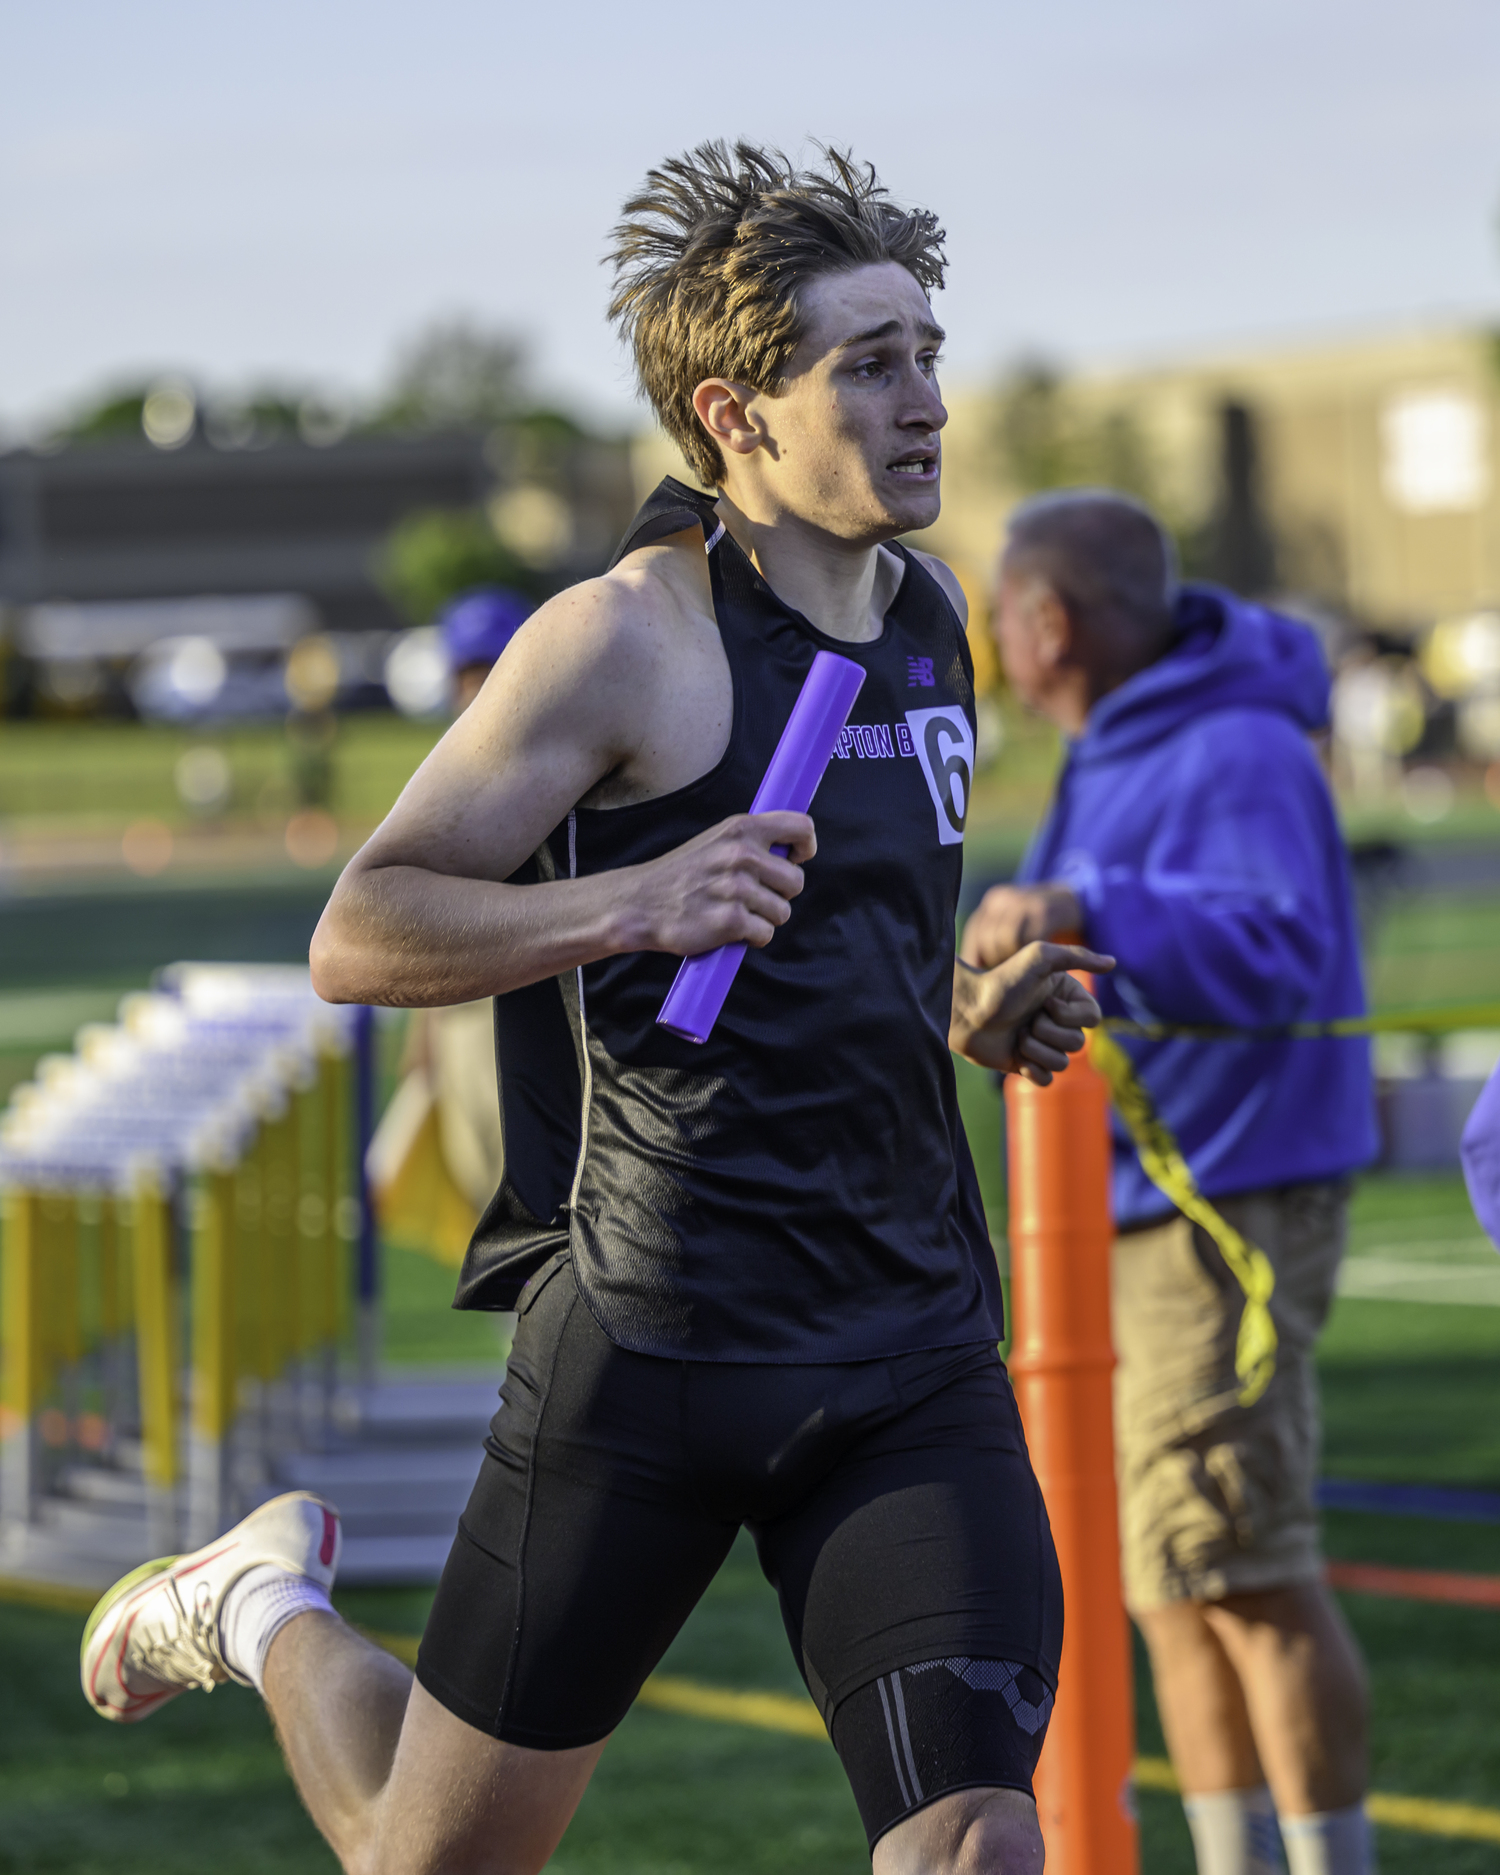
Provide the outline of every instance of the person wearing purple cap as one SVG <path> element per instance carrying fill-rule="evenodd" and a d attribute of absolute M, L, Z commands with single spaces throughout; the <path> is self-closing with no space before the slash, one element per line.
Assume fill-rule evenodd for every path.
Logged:
<path fill-rule="evenodd" d="M 312 943 L 313 984 L 325 999 L 417 1007 L 495 996 L 506 1172 L 468 1250 L 457 1305 L 519 1313 L 498 1411 L 411 1674 L 328 1608 L 338 1517 L 296 1502 L 110 1593 L 84 1643 L 84 1690 L 103 1716 L 129 1720 L 190 1687 L 233 1676 L 262 1689 L 303 1799 L 348 1870 L 527 1873 L 552 1857 L 607 1741 L 745 1528 L 779 1597 L 792 1652 L 848 1776 L 878 1875 L 1036 1875 L 1044 1854 L 1031 1783 L 1053 1708 L 1062 1648 L 1061 1575 L 999 1344 L 1004 1302 L 949 1053 L 1047 1082 L 1081 1045 L 1098 1006 L 1069 973 L 1113 966 L 1080 946 L 1039 941 L 990 971 L 955 959 L 955 919 L 975 759 L 974 685 L 962 589 L 945 565 L 901 543 L 940 512 L 942 232 L 932 214 L 895 203 L 869 168 L 833 151 L 812 171 L 747 144 L 707 144 L 652 171 L 616 229 L 614 315 L 631 341 L 642 385 L 699 485 L 668 477 L 641 507 L 609 570 L 556 596 L 521 632 L 338 884 Z M 864 679 L 809 813 L 747 812 L 819 650 L 859 663 Z M 656 1022 L 681 959 L 740 942 L 750 948 L 701 1045 Z"/>
<path fill-rule="evenodd" d="M 418 1092 L 436 1108 L 438 1140 L 447 1174 L 478 1217 L 499 1187 L 505 1164 L 491 1000 L 483 998 L 411 1012 L 400 1067 L 403 1078 L 417 1076 Z M 451 600 L 437 620 L 450 677 L 453 715 L 458 718 L 473 704 L 494 665 L 535 607 L 524 596 L 505 588 L 481 586 Z"/>
<path fill-rule="evenodd" d="M 451 600 L 437 620 L 450 675 L 454 715 L 461 715 L 475 699 L 491 669 L 535 607 L 514 590 L 482 586 Z"/>
<path fill-rule="evenodd" d="M 1481 1092 L 1464 1128 L 1461 1141 L 1461 1159 L 1471 1203 L 1478 1221 L 1495 1246 L 1500 1250 L 1500 1067 L 1496 1068 Z"/>

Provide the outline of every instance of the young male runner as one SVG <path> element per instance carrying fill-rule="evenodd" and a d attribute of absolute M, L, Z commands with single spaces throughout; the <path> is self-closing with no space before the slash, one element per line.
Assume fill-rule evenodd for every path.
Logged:
<path fill-rule="evenodd" d="M 973 755 L 972 676 L 957 582 L 926 555 L 884 545 L 939 513 L 938 331 L 927 295 L 943 278 L 942 232 L 843 158 L 804 174 L 771 151 L 709 144 L 653 173 L 617 233 L 614 307 L 655 408 L 712 495 L 668 480 L 644 506 L 609 574 L 560 595 L 527 624 L 338 885 L 313 943 L 314 981 L 327 998 L 420 1007 L 498 996 L 507 1174 L 470 1251 L 459 1299 L 521 1314 L 498 1411 L 412 1676 L 328 1611 L 337 1517 L 309 1497 L 279 1498 L 205 1551 L 121 1584 L 96 1612 L 84 1645 L 84 1686 L 99 1711 L 130 1719 L 187 1686 L 235 1676 L 263 1689 L 304 1801 L 349 1870 L 535 1871 L 553 1852 L 611 1732 L 726 1555 L 740 1525 L 751 1527 L 799 1664 L 849 1775 L 880 1872 L 1040 1869 L 1043 1852 L 1029 1787 L 1056 1686 L 1062 1603 L 1051 1539 L 997 1347 L 1001 1299 L 947 1051 L 1049 1079 L 1097 1012 L 1065 969 L 1109 967 L 1089 951 L 1039 943 L 986 974 L 954 965 L 954 919 Z M 744 813 L 818 647 L 861 661 L 866 684 L 809 816 Z M 711 1039 L 697 1048 L 654 1025 L 679 958 L 743 938 L 752 946 Z"/>

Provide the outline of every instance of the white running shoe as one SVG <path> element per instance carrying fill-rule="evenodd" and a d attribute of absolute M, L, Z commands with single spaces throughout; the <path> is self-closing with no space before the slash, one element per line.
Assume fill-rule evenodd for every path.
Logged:
<path fill-rule="evenodd" d="M 96 1605 L 85 1628 L 80 1651 L 82 1690 L 101 1717 L 126 1724 L 142 1720 L 164 1703 L 195 1687 L 209 1690 L 226 1680 L 250 1683 L 223 1659 L 218 1621 L 227 1589 L 250 1569 L 266 1563 L 306 1577 L 327 1589 L 333 1584 L 342 1540 L 338 1512 L 315 1496 L 298 1491 L 270 1500 L 212 1543 L 191 1554 L 147 1562 L 118 1581 Z"/>

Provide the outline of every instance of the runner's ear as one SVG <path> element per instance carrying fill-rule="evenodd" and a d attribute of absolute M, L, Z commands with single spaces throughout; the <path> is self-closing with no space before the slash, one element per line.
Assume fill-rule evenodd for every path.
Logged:
<path fill-rule="evenodd" d="M 704 428 L 722 451 L 746 457 L 761 447 L 764 440 L 762 430 L 750 413 L 749 405 L 754 393 L 751 387 L 725 379 L 708 379 L 698 385 L 693 394 L 693 408 Z"/>

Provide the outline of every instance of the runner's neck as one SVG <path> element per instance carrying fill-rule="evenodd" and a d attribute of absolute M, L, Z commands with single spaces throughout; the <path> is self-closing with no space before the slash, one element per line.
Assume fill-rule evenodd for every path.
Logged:
<path fill-rule="evenodd" d="M 868 643 L 882 636 L 885 616 L 901 583 L 904 567 L 898 556 L 880 546 L 861 547 L 840 541 L 799 517 L 785 513 L 773 519 L 751 519 L 722 488 L 716 503 L 716 512 L 757 573 L 785 604 L 800 613 L 826 635 L 852 643 Z"/>

